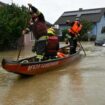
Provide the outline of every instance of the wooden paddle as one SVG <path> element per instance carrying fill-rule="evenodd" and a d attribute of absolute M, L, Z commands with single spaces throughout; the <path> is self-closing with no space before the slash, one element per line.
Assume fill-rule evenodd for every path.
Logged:
<path fill-rule="evenodd" d="M 84 55 L 86 56 L 86 53 L 81 43 L 80 40 L 77 41 L 78 41 L 84 53 Z M 79 39 L 79 38 L 78 38 Z"/>
<path fill-rule="evenodd" d="M 21 35 L 21 36 L 18 41 L 18 45 L 19 51 L 17 56 L 17 60 L 19 60 L 20 55 L 24 44 L 24 35 Z"/>
<path fill-rule="evenodd" d="M 67 45 L 58 49 L 63 49 L 71 46 L 69 45 Z"/>

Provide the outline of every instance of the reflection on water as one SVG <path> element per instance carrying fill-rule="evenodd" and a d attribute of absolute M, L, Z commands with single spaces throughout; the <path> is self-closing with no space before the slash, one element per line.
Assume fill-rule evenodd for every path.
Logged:
<path fill-rule="evenodd" d="M 15 77 L 10 76 L 8 79 L 11 78 L 15 78 L 9 81 L 12 81 L 10 82 L 11 86 L 7 88 L 9 88 L 9 89 L 6 95 L 5 94 L 5 98 L 3 101 L 3 105 L 10 105 L 12 101 L 12 105 L 37 105 L 35 104 L 42 105 L 66 105 L 64 104 L 69 105 L 69 101 L 75 100 L 74 101 L 73 103 L 75 103 L 75 101 L 78 101 L 78 97 L 80 100 L 80 96 L 84 95 L 83 94 L 82 79 L 80 72 L 75 68 L 74 70 L 74 67 L 68 67 L 67 69 L 63 68 L 62 71 L 55 71 L 49 72 L 45 74 L 35 76 L 26 78 L 15 75 Z M 10 75 L 12 75 L 11 73 Z"/>
<path fill-rule="evenodd" d="M 84 52 L 81 52 L 82 56 L 83 57 L 76 62 L 71 64 L 66 67 L 64 67 L 59 70 L 48 72 L 43 74 L 30 77 L 24 77 L 14 74 L 6 72 L 7 73 L 3 72 L 0 71 L 0 105 L 104 105 L 105 103 L 104 96 L 105 98 L 104 90 L 105 92 L 105 72 L 104 65 L 105 59 L 104 61 L 105 55 L 105 48 L 103 47 L 97 47 L 92 44 L 94 43 L 90 43 L 84 44 L 85 43 L 82 44 L 85 49 L 87 56 L 85 57 L 83 56 Z M 24 54 L 28 52 L 30 50 L 24 50 L 26 51 L 22 51 L 21 56 L 28 56 Z M 18 52 L 13 53 L 15 54 L 13 58 L 16 58 Z M 5 56 L 4 52 L 1 56 Z M 30 51 L 29 54 L 33 54 Z"/>
<path fill-rule="evenodd" d="M 10 51 L 0 52 L 0 60 L 1 62 L 2 58 L 6 58 L 13 59 L 17 60 L 17 58 L 19 54 L 20 51 L 20 55 L 19 58 L 21 58 L 33 55 L 35 54 L 33 52 L 32 54 L 31 47 L 27 47 L 21 50 L 22 51 L 16 50 Z"/>

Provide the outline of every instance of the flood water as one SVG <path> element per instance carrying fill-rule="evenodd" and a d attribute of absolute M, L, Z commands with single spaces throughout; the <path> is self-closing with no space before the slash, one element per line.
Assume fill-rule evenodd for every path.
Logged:
<path fill-rule="evenodd" d="M 74 63 L 71 64 L 66 67 L 58 69 L 59 70 L 52 71 L 38 75 L 30 77 L 22 77 L 16 74 L 6 72 L 6 71 L 1 68 L 0 69 L 0 105 L 105 105 L 105 47 L 100 47 L 94 46 L 94 43 L 93 43 L 87 42 L 89 43 L 82 43 L 83 46 L 86 52 L 87 56 L 85 57 L 83 52 L 81 50 L 81 55 L 82 55 L 80 59 Z M 4 57 L 8 58 L 17 59 L 18 51 L 14 51 L 12 52 L 0 52 L 0 60 Z M 32 54 L 30 50 L 25 50 L 21 52 L 21 57 L 28 56 Z"/>

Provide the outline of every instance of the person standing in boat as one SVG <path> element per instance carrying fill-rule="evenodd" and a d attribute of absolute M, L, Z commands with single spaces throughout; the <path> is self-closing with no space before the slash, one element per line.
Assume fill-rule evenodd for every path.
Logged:
<path fill-rule="evenodd" d="M 47 40 L 47 28 L 44 16 L 38 9 L 30 4 L 28 4 L 30 12 L 31 18 L 29 22 L 29 26 L 31 27 L 25 29 L 24 31 L 23 29 L 23 34 L 27 33 L 28 31 L 32 31 L 35 38 L 35 43 L 32 50 L 34 52 L 36 52 L 36 61 L 40 61 L 44 59 L 43 58 L 45 53 L 46 44 Z"/>
<path fill-rule="evenodd" d="M 59 41 L 58 36 L 57 36 L 54 28 L 53 27 L 49 27 L 51 28 L 48 28 L 47 32 L 48 38 L 46 50 L 46 54 L 45 55 L 46 59 L 51 59 L 56 58 L 58 50 L 59 50 Z"/>
<path fill-rule="evenodd" d="M 66 23 L 69 27 L 70 25 L 70 27 L 67 31 L 68 33 L 66 35 L 66 43 L 68 43 L 69 41 L 70 45 L 70 54 L 72 54 L 76 53 L 77 42 L 78 36 L 82 28 L 82 25 L 79 19 L 79 17 L 76 17 L 75 21 L 74 21 L 70 23 L 70 20 L 67 20 Z"/>

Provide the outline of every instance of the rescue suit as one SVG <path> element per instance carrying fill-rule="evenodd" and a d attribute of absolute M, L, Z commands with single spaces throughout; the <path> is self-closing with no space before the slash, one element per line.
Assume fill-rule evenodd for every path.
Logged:
<path fill-rule="evenodd" d="M 78 35 L 82 28 L 82 24 L 79 21 L 75 21 L 71 23 L 71 27 L 68 29 L 68 33 L 67 35 L 69 38 L 68 39 L 70 44 L 70 54 L 73 54 L 76 53 L 76 47 L 77 47 L 77 37 L 78 37 Z M 68 34 L 70 34 L 68 35 Z M 71 35 L 69 36 L 69 35 Z"/>
<path fill-rule="evenodd" d="M 46 55 L 44 55 L 48 58 L 46 59 L 50 58 L 53 59 L 51 58 L 55 58 L 59 49 L 59 40 L 57 35 L 56 37 L 55 30 L 53 28 L 49 28 L 47 32 L 48 36 L 47 44 L 46 51 Z"/>
<path fill-rule="evenodd" d="M 32 50 L 34 52 L 36 52 L 36 59 L 38 60 L 42 60 L 44 56 L 46 47 L 47 39 L 47 27 L 45 21 L 45 19 L 42 13 L 38 11 L 39 10 L 31 5 L 30 7 L 32 11 L 31 15 L 30 24 L 31 29 L 33 33 L 33 35 L 35 38 L 35 43 Z"/>

